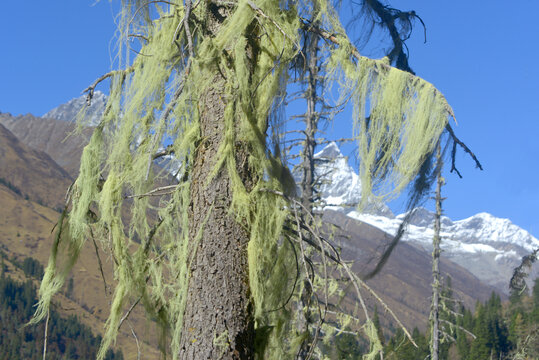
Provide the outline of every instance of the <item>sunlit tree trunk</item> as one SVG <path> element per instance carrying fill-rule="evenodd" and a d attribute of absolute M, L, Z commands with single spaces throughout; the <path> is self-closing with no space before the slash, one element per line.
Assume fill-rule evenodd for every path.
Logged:
<path fill-rule="evenodd" d="M 223 116 L 225 105 L 221 97 L 224 80 L 216 78 L 216 87 L 208 92 L 203 100 L 204 108 L 200 121 L 203 141 L 196 156 L 192 172 L 190 223 L 189 233 L 191 239 L 201 236 L 195 260 L 192 264 L 187 303 L 182 334 L 181 359 L 247 359 L 252 358 L 254 331 L 249 295 L 247 257 L 248 232 L 238 223 L 229 211 L 231 199 L 231 181 L 225 170 L 221 170 L 209 184 L 206 183 L 214 167 L 218 149 L 224 133 Z M 237 164 L 247 164 L 247 149 L 236 149 Z M 249 170 L 245 167 L 238 170 L 245 182 L 249 181 Z M 214 341 L 220 337 L 224 342 Z"/>
<path fill-rule="evenodd" d="M 238 222 L 230 211 L 232 196 L 232 184 L 226 168 L 222 168 L 214 178 L 208 183 L 217 160 L 219 147 L 224 140 L 225 128 L 224 114 L 226 105 L 225 87 L 226 79 L 216 70 L 213 85 L 199 101 L 201 142 L 195 155 L 192 171 L 191 196 L 191 205 L 189 211 L 189 239 L 200 239 L 195 259 L 192 264 L 182 334 L 179 358 L 183 360 L 188 359 L 252 359 L 254 348 L 254 324 L 249 290 L 247 256 L 247 245 L 250 237 L 248 231 Z M 254 178 L 248 166 L 249 151 L 246 143 L 237 141 L 235 145 L 235 154 L 238 174 L 247 188 L 251 188 Z M 216 17 L 209 20 L 210 31 L 217 33 L 221 23 Z"/>

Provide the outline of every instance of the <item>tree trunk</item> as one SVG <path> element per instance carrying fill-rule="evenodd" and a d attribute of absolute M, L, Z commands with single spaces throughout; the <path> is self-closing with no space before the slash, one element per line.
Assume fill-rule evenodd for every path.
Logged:
<path fill-rule="evenodd" d="M 213 85 L 204 95 L 199 104 L 200 114 L 201 142 L 196 153 L 191 174 L 191 203 L 189 213 L 189 239 L 200 238 L 195 259 L 192 264 L 187 297 L 187 305 L 184 316 L 179 358 L 183 360 L 192 359 L 254 359 L 254 324 L 249 289 L 247 253 L 247 245 L 250 237 L 248 232 L 229 211 L 232 198 L 232 184 L 226 168 L 222 168 L 214 178 L 208 183 L 210 176 L 219 157 L 218 150 L 224 138 L 225 129 L 224 114 L 227 100 L 224 91 L 226 79 L 216 69 Z M 248 145 L 243 142 L 235 142 L 235 154 L 238 173 L 248 189 L 252 187 L 255 180 L 248 167 Z M 215 17 L 224 15 L 216 13 L 214 18 L 209 20 L 209 30 L 215 34 L 220 26 L 220 21 Z"/>
<path fill-rule="evenodd" d="M 302 187 L 302 205 L 312 213 L 314 198 L 315 171 L 314 154 L 316 143 L 316 137 L 319 117 L 316 111 L 318 79 L 318 48 L 319 36 L 312 32 L 308 36 L 307 50 L 307 66 L 308 78 L 306 95 L 307 109 L 305 116 L 305 122 L 306 126 L 305 133 L 305 138 L 302 156 L 302 168 L 303 172 Z"/>
<path fill-rule="evenodd" d="M 436 204 L 436 209 L 434 227 L 432 262 L 432 272 L 433 276 L 432 289 L 432 301 L 430 318 L 431 322 L 431 338 L 430 351 L 432 360 L 438 360 L 439 354 L 439 310 L 440 288 L 440 272 L 439 268 L 440 246 L 441 238 L 440 238 L 442 207 L 441 187 L 443 186 L 444 182 L 441 172 L 443 165 L 441 154 L 441 147 L 439 143 L 436 151 L 436 166 L 438 170 L 437 179 L 437 184 L 435 200 Z"/>
<path fill-rule="evenodd" d="M 192 201 L 189 216 L 190 224 L 189 235 L 191 240 L 202 234 L 195 258 L 191 270 L 188 292 L 187 307 L 185 311 L 180 354 L 180 359 L 252 359 L 254 331 L 249 294 L 247 256 L 248 233 L 229 212 L 232 196 L 231 181 L 225 169 L 221 170 L 208 185 L 208 180 L 218 157 L 218 150 L 224 134 L 224 107 L 222 85 L 224 81 L 220 79 L 214 88 L 207 92 L 202 102 L 204 107 L 201 117 L 201 136 L 203 140 L 196 155 L 192 171 L 191 197 Z M 247 164 L 247 150 L 239 148 L 236 151 L 238 164 Z M 246 166 L 238 171 L 244 180 L 249 181 L 249 172 Z M 227 345 L 223 346 L 223 341 L 215 341 L 216 338 L 224 339 Z"/>
<path fill-rule="evenodd" d="M 305 211 L 310 212 L 303 219 L 312 226 L 311 216 L 313 215 L 313 210 L 315 198 L 315 170 L 314 153 L 316 145 L 316 136 L 318 128 L 319 117 L 316 111 L 317 99 L 318 77 L 318 48 L 319 36 L 314 32 L 308 34 L 306 42 L 307 68 L 307 87 L 305 97 L 307 104 L 307 110 L 304 116 L 304 120 L 306 125 L 304 145 L 302 151 L 302 167 L 303 175 L 301 185 L 302 190 L 301 201 Z M 297 360 L 307 359 L 312 345 L 312 338 L 309 333 L 309 327 L 312 323 L 311 315 L 308 310 L 312 295 L 312 290 L 309 282 L 306 278 L 303 282 L 304 291 L 298 303 L 298 315 L 297 328 L 299 333 L 307 334 L 301 345 L 297 356 Z M 310 239 L 311 235 L 308 232 L 303 235 L 306 239 Z"/>

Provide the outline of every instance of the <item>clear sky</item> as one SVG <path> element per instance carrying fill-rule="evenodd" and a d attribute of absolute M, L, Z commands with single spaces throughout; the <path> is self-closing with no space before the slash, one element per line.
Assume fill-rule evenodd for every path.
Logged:
<path fill-rule="evenodd" d="M 479 212 L 488 212 L 499 217 L 505 217 L 539 237 L 539 189 L 537 185 L 539 172 L 539 67 L 536 62 L 539 55 L 539 31 L 536 25 L 539 12 L 539 0 L 523 0 L 513 3 L 505 1 L 455 1 L 393 0 L 391 5 L 402 10 L 415 10 L 427 24 L 427 43 L 423 44 L 423 32 L 418 22 L 413 36 L 409 41 L 410 63 L 416 73 L 434 84 L 446 97 L 456 113 L 458 125 L 454 127 L 458 135 L 478 156 L 484 167 L 484 171 L 475 170 L 472 160 L 459 156 L 459 169 L 465 178 L 459 180 L 456 175 L 447 174 L 445 213 L 454 220 L 465 218 Z M 0 7 L 0 111 L 16 115 L 29 113 L 40 115 L 78 95 L 82 90 L 110 68 L 115 27 L 112 6 L 118 2 L 87 0 L 28 0 L 23 2 L 3 1 Z"/>

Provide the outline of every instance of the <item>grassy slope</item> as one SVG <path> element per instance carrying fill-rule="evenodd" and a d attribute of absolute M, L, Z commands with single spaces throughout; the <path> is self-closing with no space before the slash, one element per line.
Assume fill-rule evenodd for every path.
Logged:
<path fill-rule="evenodd" d="M 45 266 L 49 256 L 52 241 L 51 231 L 59 215 L 56 211 L 23 198 L 4 186 L 0 185 L 0 239 L 0 247 L 7 255 L 21 261 L 26 257 L 33 257 Z M 109 301 L 104 292 L 104 288 L 93 243 L 88 242 L 83 249 L 80 260 L 73 271 L 73 282 L 74 286 L 72 300 L 61 294 L 56 297 L 61 312 L 67 315 L 75 314 L 97 334 L 103 334 L 103 325 L 108 313 Z M 131 321 L 141 344 L 143 354 L 148 358 L 159 358 L 158 352 L 155 347 L 148 345 L 149 342 L 155 344 L 154 333 L 151 324 L 146 321 L 141 311 L 132 313 Z M 137 351 L 136 344 L 128 326 L 124 325 L 118 340 L 118 345 L 122 350 L 127 359 L 135 359 Z M 22 280 L 24 275 L 20 272 L 13 270 L 11 276 L 18 280 Z M 105 271 L 110 268 L 110 262 L 101 254 Z M 106 281 L 111 282 L 110 276 Z"/>

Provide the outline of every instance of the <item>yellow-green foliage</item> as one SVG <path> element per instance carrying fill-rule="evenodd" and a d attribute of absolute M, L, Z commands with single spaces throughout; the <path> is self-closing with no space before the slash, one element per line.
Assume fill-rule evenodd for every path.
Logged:
<path fill-rule="evenodd" d="M 137 15 L 143 13 L 135 4 L 126 4 L 122 13 L 121 42 L 132 32 L 145 36 L 138 54 L 132 62 L 120 41 L 118 62 L 130 71 L 116 71 L 112 81 L 110 98 L 104 116 L 82 156 L 80 174 L 73 187 L 72 207 L 65 219 L 67 231 L 59 232 L 40 290 L 40 301 L 35 320 L 42 319 L 47 313 L 52 297 L 62 286 L 86 239 L 93 234 L 109 252 L 115 264 L 114 275 L 117 281 L 99 359 L 114 341 L 125 305 L 139 298 L 147 310 L 170 335 L 173 358 L 178 354 L 190 267 L 205 224 L 197 224 L 197 238 L 189 239 L 187 211 L 190 201 L 189 175 L 154 209 L 146 196 L 134 196 L 127 202 L 125 194 L 144 194 L 153 189 L 157 175 L 150 171 L 152 156 L 168 141 L 181 165 L 181 173 L 187 173 L 200 138 L 198 100 L 212 85 L 218 70 L 225 76 L 226 107 L 224 117 L 225 132 L 213 174 L 225 168 L 233 183 L 233 198 L 230 210 L 252 235 L 248 247 L 249 280 L 257 329 L 271 329 L 265 348 L 257 352 L 267 359 L 291 358 L 306 334 L 296 333 L 294 311 L 302 286 L 297 286 L 292 301 L 285 303 L 294 287 L 296 266 L 292 242 L 283 237 L 283 224 L 291 219 L 291 204 L 275 193 L 284 191 L 279 180 L 268 176 L 271 163 L 266 146 L 267 121 L 275 100 L 283 92 L 291 62 L 300 50 L 301 18 L 317 7 L 320 23 L 336 36 L 340 44 L 328 46 L 324 72 L 328 80 L 337 83 L 344 98 L 351 95 L 354 105 L 354 122 L 357 133 L 364 193 L 385 196 L 398 192 L 415 176 L 424 158 L 432 149 L 445 125 L 448 115 L 445 100 L 429 83 L 389 67 L 384 61 L 353 57 L 353 48 L 328 1 L 282 3 L 274 0 L 239 0 L 216 35 L 212 38 L 204 28 L 209 10 L 207 1 L 196 2 L 190 24 L 194 56 L 189 56 L 183 1 L 167 6 L 155 2 L 156 14 L 139 23 Z M 248 144 L 251 151 L 249 163 L 258 181 L 251 190 L 245 188 L 237 172 L 234 154 L 238 140 Z M 246 51 L 249 38 L 256 31 L 257 62 L 252 64 Z M 372 358 L 380 347 L 369 321 L 364 328 L 373 345 L 367 358 Z M 314 282 L 316 287 L 337 294 L 337 284 L 318 277 Z M 58 249 L 67 249 L 67 261 L 57 265 Z M 374 185 L 378 179 L 387 179 L 392 190 Z M 149 220 L 148 213 L 153 211 L 159 220 Z M 227 342 L 222 334 L 215 334 L 220 343 Z M 340 323 L 349 321 L 345 316 Z"/>
<path fill-rule="evenodd" d="M 386 58 L 378 60 L 361 57 L 355 62 L 351 60 L 349 50 L 344 46 L 329 55 L 327 78 L 339 82 L 342 99 L 350 97 L 354 106 L 354 114 L 353 118 L 355 134 L 358 140 L 358 154 L 360 161 L 360 173 L 364 206 L 368 198 L 376 197 L 380 200 L 396 196 L 412 181 L 426 158 L 433 150 L 446 126 L 451 111 L 444 97 L 429 83 L 406 72 L 388 66 Z M 339 41 L 349 43 L 343 36 Z"/>

